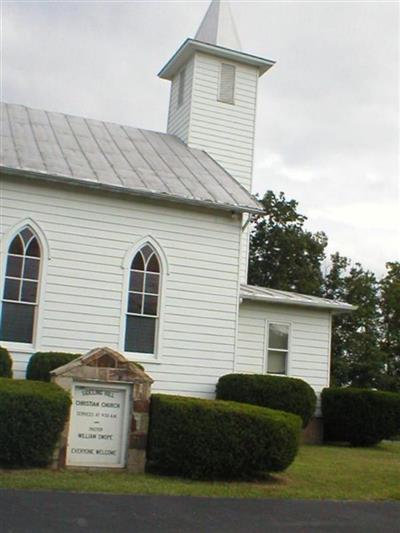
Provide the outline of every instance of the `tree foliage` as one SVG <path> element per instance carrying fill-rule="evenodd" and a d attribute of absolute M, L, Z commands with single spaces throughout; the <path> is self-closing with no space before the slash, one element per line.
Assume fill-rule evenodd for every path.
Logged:
<path fill-rule="evenodd" d="M 332 266 L 324 281 L 324 296 L 329 298 L 338 299 L 354 305 L 356 309 L 352 312 L 334 316 L 332 332 L 332 382 L 337 385 L 351 384 L 356 387 L 376 387 L 378 378 L 385 372 L 385 355 L 380 348 L 380 325 L 381 327 L 379 304 L 378 283 L 374 274 L 366 270 L 358 263 L 348 270 L 350 261 L 337 253 L 331 256 Z"/>
<path fill-rule="evenodd" d="M 380 281 L 380 305 L 382 317 L 381 349 L 387 355 L 386 365 L 387 363 L 386 377 L 382 379 L 382 386 L 387 389 L 400 392 L 400 262 L 390 262 L 386 264 L 387 271 L 386 276 Z"/>
<path fill-rule="evenodd" d="M 315 295 L 320 295 L 322 283 L 321 263 L 325 256 L 325 248 L 327 244 L 327 238 L 323 232 L 312 233 L 304 228 L 304 224 L 307 218 L 297 212 L 298 203 L 294 200 L 287 200 L 282 192 L 277 196 L 271 191 L 267 191 L 261 201 L 265 208 L 266 215 L 257 215 L 254 220 L 253 228 L 250 237 L 249 272 L 249 284 Z"/>

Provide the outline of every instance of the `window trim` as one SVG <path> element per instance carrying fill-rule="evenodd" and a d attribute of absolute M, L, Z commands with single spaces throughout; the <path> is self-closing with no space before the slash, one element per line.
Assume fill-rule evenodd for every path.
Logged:
<path fill-rule="evenodd" d="M 168 261 L 163 249 L 154 237 L 149 235 L 142 238 L 133 245 L 128 251 L 121 266 L 124 271 L 123 280 L 121 309 L 120 320 L 119 351 L 125 355 L 128 360 L 145 363 L 148 362 L 160 364 L 162 359 L 164 322 L 165 311 L 165 302 L 166 282 L 169 275 L 169 268 Z M 157 255 L 160 263 L 159 302 L 158 315 L 156 324 L 155 341 L 155 348 L 154 353 L 131 352 L 125 351 L 126 321 L 128 301 L 130 270 L 131 263 L 138 252 L 145 244 L 149 244 L 153 248 Z"/>
<path fill-rule="evenodd" d="M 292 329 L 292 323 L 287 321 L 283 321 L 270 319 L 267 319 L 265 323 L 265 339 L 264 354 L 263 369 L 263 373 L 269 375 L 287 377 L 291 375 L 291 357 Z M 269 348 L 269 329 L 270 325 L 279 325 L 288 327 L 288 346 L 287 350 Z M 279 351 L 283 352 L 287 354 L 286 359 L 286 369 L 285 373 L 278 373 L 268 372 L 268 353 L 270 349 L 275 351 Z"/>
<path fill-rule="evenodd" d="M 47 266 L 50 259 L 50 252 L 47 238 L 39 225 L 32 218 L 26 218 L 11 227 L 1 240 L 0 247 L 1 254 L 3 258 L 1 264 L 0 306 L 0 319 L 2 310 L 4 289 L 5 285 L 6 269 L 8 257 L 8 250 L 13 239 L 27 226 L 35 235 L 39 244 L 41 253 L 38 283 L 36 310 L 33 330 L 32 343 L 26 343 L 14 341 L 4 341 L 0 339 L 0 344 L 12 352 L 25 353 L 40 350 L 42 335 L 43 317 L 45 305 L 45 281 L 47 277 Z"/>

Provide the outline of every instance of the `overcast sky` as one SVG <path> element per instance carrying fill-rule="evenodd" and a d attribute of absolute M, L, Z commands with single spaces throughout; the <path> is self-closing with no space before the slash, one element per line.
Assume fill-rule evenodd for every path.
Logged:
<path fill-rule="evenodd" d="M 300 212 L 310 217 L 307 224 L 311 230 L 324 230 L 329 238 L 329 252 L 338 251 L 381 275 L 386 261 L 400 259 L 399 104 L 400 72 L 399 4 L 395 2 L 301 2 L 231 1 L 232 8 L 244 50 L 278 62 L 260 81 L 259 88 L 253 192 L 284 191 L 287 197 L 298 199 Z M 121 123 L 165 132 L 170 84 L 155 75 L 187 36 L 193 37 L 208 6 L 208 1 L 43 2 L 2 0 L 2 99 L 9 102 Z"/>

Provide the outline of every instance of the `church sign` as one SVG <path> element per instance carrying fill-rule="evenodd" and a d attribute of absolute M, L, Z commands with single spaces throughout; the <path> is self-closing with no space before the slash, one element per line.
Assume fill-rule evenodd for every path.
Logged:
<path fill-rule="evenodd" d="M 82 383 L 74 383 L 72 394 L 72 403 L 67 451 L 66 464 L 72 466 L 125 467 L 125 460 L 131 390 L 131 385 L 114 385 Z"/>
<path fill-rule="evenodd" d="M 109 348 L 97 348 L 63 366 L 51 371 L 51 380 L 71 393 L 72 403 L 69 420 L 66 424 L 53 458 L 52 468 L 122 468 L 134 473 L 144 472 L 146 459 L 146 445 L 149 420 L 150 393 L 152 380 L 139 365 L 126 359 L 123 355 Z"/>

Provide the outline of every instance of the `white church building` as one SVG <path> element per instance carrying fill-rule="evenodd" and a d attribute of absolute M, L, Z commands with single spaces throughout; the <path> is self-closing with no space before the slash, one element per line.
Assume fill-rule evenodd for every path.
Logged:
<path fill-rule="evenodd" d="M 331 326 L 332 314 L 352 309 L 348 304 L 298 294 L 247 285 L 249 218 L 263 208 L 251 194 L 257 91 L 258 80 L 274 65 L 273 61 L 242 52 L 228 3 L 213 0 L 193 40 L 187 39 L 159 73 L 159 77 L 172 83 L 166 134 L 12 104 L 1 105 L 1 306 L 0 345 L 7 347 L 13 357 L 14 377 L 23 379 L 30 356 L 37 351 L 50 351 L 84 353 L 97 346 L 109 346 L 142 365 L 154 380 L 153 391 L 213 398 L 218 377 L 233 372 L 268 373 L 298 377 L 310 383 L 317 392 L 329 384 Z"/>

